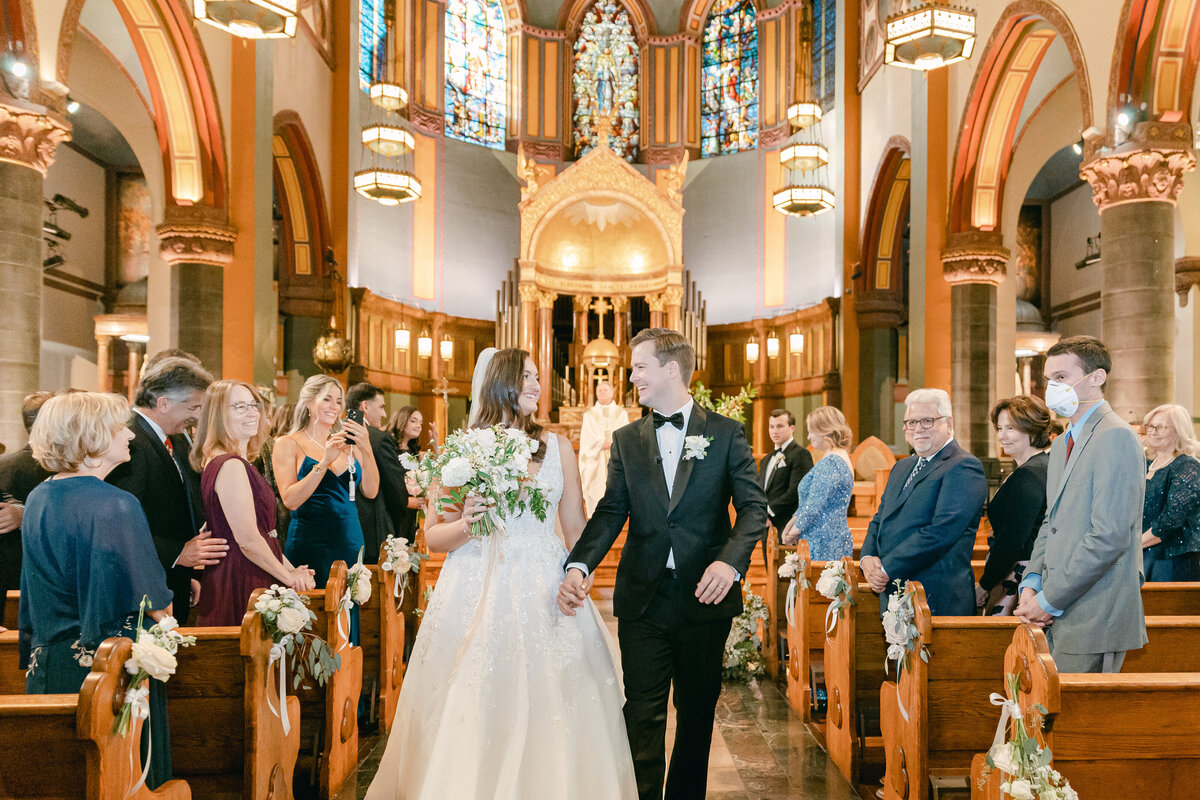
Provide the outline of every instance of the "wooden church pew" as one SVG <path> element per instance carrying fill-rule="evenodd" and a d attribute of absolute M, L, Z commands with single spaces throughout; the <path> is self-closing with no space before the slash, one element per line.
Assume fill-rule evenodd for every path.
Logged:
<path fill-rule="evenodd" d="M 292 797 L 293 774 L 299 749 L 301 712 L 299 699 L 289 691 L 286 707 L 291 730 L 284 734 L 281 717 L 271 708 L 280 709 L 278 668 L 268 666 L 272 643 L 253 607 L 261 590 L 252 595 L 241 627 L 205 627 L 180 629 L 198 639 L 194 646 L 179 649 L 177 673 L 167 682 L 174 775 L 188 779 L 199 799 L 287 800 Z"/>
<path fill-rule="evenodd" d="M 807 722 L 812 721 L 815 704 L 812 697 L 812 664 L 823 664 L 825 640 L 825 617 L 830 601 L 815 591 L 816 582 L 827 562 L 810 562 L 808 542 L 801 539 L 796 548 L 807 575 L 808 589 L 798 586 L 791 624 L 784 618 L 787 634 L 787 695 L 790 706 Z"/>
<path fill-rule="evenodd" d="M 370 600 L 362 607 L 360 615 L 360 642 L 363 654 L 363 684 L 374 681 L 378 688 L 378 697 L 375 706 L 379 732 L 387 734 L 390 730 L 404 673 L 405 618 L 393 593 L 395 582 L 394 573 L 380 569 L 378 565 L 368 565 L 372 576 L 372 594 Z M 386 551 L 381 546 L 380 559 L 386 559 Z"/>
<path fill-rule="evenodd" d="M 25 694 L 25 672 L 19 668 L 18 634 L 15 629 L 0 633 L 0 695 Z"/>
<path fill-rule="evenodd" d="M 1020 675 L 1018 703 L 1026 720 L 1037 703 L 1047 708 L 1044 730 L 1036 733 L 1053 752 L 1052 765 L 1068 780 L 1081 798 L 1154 798 L 1158 800 L 1190 800 L 1197 796 L 1196 777 L 1200 764 L 1200 672 L 1147 673 L 1123 671 L 1119 674 L 1074 674 L 1057 672 L 1043 630 L 1023 625 L 1016 630 L 1005 658 L 1005 672 Z M 999 776 L 994 774 L 986 786 L 979 787 L 984 755 L 979 753 L 973 761 L 972 798 L 1000 800 Z"/>
<path fill-rule="evenodd" d="M 301 713 L 307 720 L 316 721 L 320 731 L 319 778 L 321 797 L 329 798 L 337 794 L 347 779 L 354 775 L 357 767 L 358 745 L 357 716 L 363 669 L 363 648 L 348 644 L 349 624 L 343 612 L 342 633 L 338 625 L 338 607 L 345 590 L 348 569 L 344 561 L 335 561 L 332 566 L 326 588 L 303 593 L 308 597 L 311 610 L 317 615 L 311 630 L 323 638 L 336 655 L 340 655 L 340 667 L 330 677 L 325 686 L 299 690 Z"/>
<path fill-rule="evenodd" d="M 766 540 L 766 570 L 763 597 L 767 607 L 768 617 L 764 627 L 763 654 L 767 674 L 774 679 L 779 675 L 781 668 L 786 668 L 782 661 L 781 639 L 786 632 L 786 612 L 785 603 L 789 582 L 778 577 L 778 570 L 788 554 L 797 552 L 797 547 L 778 544 L 776 531 L 770 530 Z M 801 540 L 800 544 L 804 545 L 807 553 L 807 542 Z"/>
<path fill-rule="evenodd" d="M 3 617 L 0 621 L 0 627 L 16 630 L 17 626 L 20 594 L 18 590 L 7 590 Z"/>
<path fill-rule="evenodd" d="M 130 795 L 129 790 L 137 781 L 143 766 L 139 746 L 142 722 L 134 719 L 125 737 L 113 732 L 115 718 L 121 706 L 130 676 L 123 670 L 133 642 L 124 638 L 111 638 L 99 645 L 91 669 L 78 694 L 36 695 L 0 695 L 0 799 L 37 800 L 189 800 L 193 792 L 184 780 L 171 780 L 153 792 L 144 786 Z"/>
<path fill-rule="evenodd" d="M 1141 592 L 1144 614 L 1148 616 L 1200 616 L 1200 583 L 1178 582 L 1152 582 L 1143 584 Z"/>

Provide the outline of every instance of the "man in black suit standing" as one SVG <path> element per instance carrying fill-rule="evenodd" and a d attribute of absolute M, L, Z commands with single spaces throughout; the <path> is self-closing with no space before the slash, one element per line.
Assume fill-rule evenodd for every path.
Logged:
<path fill-rule="evenodd" d="M 25 502 L 30 492 L 40 483 L 52 475 L 33 458 L 28 442 L 23 448 L 0 456 L 0 619 L 4 618 L 6 591 L 19 589 L 22 553 L 21 538 L 21 526 Z M 28 434 L 40 408 L 55 393 L 43 391 L 27 395 L 22 401 L 22 421 Z"/>
<path fill-rule="evenodd" d="M 767 523 L 765 496 L 758 480 L 753 455 L 740 423 L 696 406 L 687 392 L 696 359 L 692 345 L 676 331 L 651 327 L 632 339 L 631 379 L 642 403 L 654 413 L 617 430 L 613 437 L 606 490 L 570 556 L 557 600 L 564 614 L 573 615 L 586 598 L 591 576 L 628 521 L 629 529 L 618 568 L 614 598 L 625 685 L 624 713 L 640 800 L 661 800 L 665 786 L 667 800 L 704 797 L 715 708 L 720 692 L 724 646 L 734 617 L 742 612 L 741 580 L 748 569 L 753 549 Z M 665 735 L 668 699 L 673 683 L 677 726 L 669 771 L 665 770 Z M 732 499 L 737 521 L 730 525 L 728 510 Z"/>
<path fill-rule="evenodd" d="M 778 543 L 779 533 L 795 513 L 798 503 L 797 489 L 801 480 L 813 466 L 811 454 L 794 440 L 796 421 L 794 415 L 786 409 L 775 409 L 769 415 L 768 434 L 776 449 L 762 459 L 759 465 L 759 479 L 767 498 L 767 511 L 769 522 Z M 763 544 L 764 560 L 766 556 L 766 535 L 772 535 L 769 528 L 764 534 Z"/>
<path fill-rule="evenodd" d="M 908 395 L 903 425 L 906 439 L 916 454 L 897 462 L 891 472 L 877 512 L 870 523 L 859 561 L 865 580 L 878 595 L 884 593 L 893 579 L 921 581 L 933 615 L 972 615 L 975 609 L 974 578 L 970 562 L 973 545 L 987 493 L 987 485 L 980 460 L 957 445 L 953 435 L 952 407 L 949 395 L 942 389 L 917 389 Z"/>
<path fill-rule="evenodd" d="M 228 551 L 227 542 L 200 532 L 202 522 L 201 501 L 182 466 L 187 455 L 178 451 L 186 448 L 185 430 L 196 421 L 204 392 L 212 381 L 211 375 L 195 362 L 185 358 L 170 357 L 161 360 L 148 371 L 137 388 L 133 416 L 128 424 L 135 435 L 129 446 L 130 460 L 114 469 L 105 480 L 138 498 L 146 515 L 159 560 L 167 573 L 168 585 L 172 592 L 175 616 L 185 624 L 191 603 L 194 568 L 216 564 Z"/>
<path fill-rule="evenodd" d="M 408 494 L 404 481 L 404 472 L 399 462 L 399 454 L 394 438 L 383 429 L 386 412 L 386 398 L 382 389 L 369 383 L 363 382 L 351 386 L 346 395 L 346 409 L 361 409 L 380 478 L 379 490 L 374 498 L 367 498 L 364 491 L 356 494 L 356 504 L 364 538 L 364 563 L 377 564 L 380 548 L 388 536 L 394 534 L 407 512 Z"/>

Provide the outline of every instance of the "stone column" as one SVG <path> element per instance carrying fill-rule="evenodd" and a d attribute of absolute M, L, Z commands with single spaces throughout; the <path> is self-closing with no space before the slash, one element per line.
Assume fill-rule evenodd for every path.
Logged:
<path fill-rule="evenodd" d="M 553 361 L 553 339 L 552 318 L 553 306 L 558 294 L 551 292 L 539 292 L 537 299 L 538 329 L 538 346 L 536 359 L 542 386 L 541 396 L 539 401 L 538 416 L 540 420 L 548 420 L 552 403 Z"/>
<path fill-rule="evenodd" d="M 520 298 L 520 330 L 519 347 L 532 354 L 536 354 L 537 318 L 537 300 L 540 293 L 533 281 L 523 281 L 517 286 Z"/>
<path fill-rule="evenodd" d="M 982 458 L 990 455 L 992 436 L 988 415 L 996 397 L 996 378 L 997 286 L 1004 280 L 1010 253 L 1003 245 L 1002 233 L 973 231 L 950 233 L 948 244 L 941 252 L 944 279 L 951 285 L 951 393 L 955 437 L 963 448 Z"/>
<path fill-rule="evenodd" d="M 175 346 L 197 356 L 208 370 L 218 377 L 222 374 L 224 269 L 232 262 L 236 231 L 229 223 L 224 211 L 205 206 L 169 206 L 165 214 L 164 221 L 157 229 L 160 245 L 160 256 L 169 266 L 171 277 L 171 339 Z M 245 342 L 247 348 L 253 348 L 254 342 Z M 155 346 L 167 346 L 156 342 Z"/>
<path fill-rule="evenodd" d="M 136 394 L 137 386 L 139 385 L 142 360 L 141 344 L 136 342 L 126 342 L 127 350 L 127 363 L 126 384 L 128 399 L 133 404 Z"/>
<path fill-rule="evenodd" d="M 626 337 L 629 321 L 629 299 L 625 296 L 615 295 L 611 299 L 614 315 L 614 329 L 613 342 L 619 349 L 627 345 Z"/>
<path fill-rule="evenodd" d="M 95 337 L 97 341 L 97 366 L 98 378 L 97 389 L 101 392 L 112 392 L 111 346 L 113 337 L 108 335 L 99 334 Z"/>
<path fill-rule="evenodd" d="M 574 322 L 574 340 L 572 348 L 572 362 L 576 370 L 574 383 L 581 403 L 586 405 L 587 399 L 585 391 L 585 378 L 583 374 L 582 363 L 583 354 L 588 342 L 588 313 L 591 302 L 591 296 L 573 295 Z"/>
<path fill-rule="evenodd" d="M 1102 148 L 1081 168 L 1081 175 L 1092 185 L 1093 197 L 1101 216 L 1103 282 L 1101 294 L 1102 339 L 1111 352 L 1113 365 L 1105 394 L 1115 410 L 1126 420 L 1139 420 L 1153 408 L 1174 398 L 1174 305 L 1175 279 L 1174 246 L 1174 207 L 1183 185 L 1182 175 L 1196 166 L 1189 123 L 1139 122 L 1129 140 L 1116 148 Z"/>
<path fill-rule="evenodd" d="M 20 411 L 23 397 L 39 389 L 41 331 L 43 186 L 46 170 L 53 161 L 57 145 L 69 138 L 69 126 L 61 117 L 45 108 L 7 98 L 0 102 L 0 276 L 0 341 L 4 342 L 0 361 L 0 440 L 11 449 L 22 447 L 26 439 Z"/>
<path fill-rule="evenodd" d="M 666 300 L 665 293 L 651 295 L 647 295 L 646 300 L 650 309 L 650 327 L 664 327 L 664 312 L 666 305 Z"/>
<path fill-rule="evenodd" d="M 681 306 L 683 295 L 683 289 L 679 286 L 668 286 L 663 293 L 665 303 L 666 319 L 666 327 L 681 332 Z"/>

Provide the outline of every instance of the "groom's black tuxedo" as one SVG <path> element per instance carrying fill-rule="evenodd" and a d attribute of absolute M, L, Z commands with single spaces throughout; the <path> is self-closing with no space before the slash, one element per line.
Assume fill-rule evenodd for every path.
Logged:
<path fill-rule="evenodd" d="M 673 682 L 677 716 L 675 741 L 666 787 L 667 800 L 687 800 L 704 797 L 715 706 L 719 696 L 724 646 L 734 616 L 743 611 L 740 584 L 734 584 L 718 605 L 702 605 L 694 594 L 704 572 L 713 561 L 723 561 L 744 577 L 755 546 L 767 524 L 765 495 L 758 481 L 755 460 L 740 423 L 693 405 L 684 434 L 709 438 L 704 458 L 683 459 L 687 444 L 680 448 L 672 489 L 668 492 L 657 433 L 651 415 L 614 432 L 606 491 L 568 559 L 595 571 L 628 520 L 629 529 L 619 564 L 613 601 L 619 628 L 626 701 L 624 713 L 640 800 L 659 800 L 663 797 L 667 703 Z M 732 500 L 737 519 L 731 526 L 728 511 Z M 674 570 L 667 569 L 668 555 L 673 553 Z"/>

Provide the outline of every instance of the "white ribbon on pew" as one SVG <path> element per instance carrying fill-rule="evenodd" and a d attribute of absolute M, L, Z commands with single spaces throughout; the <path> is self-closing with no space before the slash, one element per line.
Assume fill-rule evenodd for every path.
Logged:
<path fill-rule="evenodd" d="M 902 702 L 899 685 L 902 669 L 902 663 L 904 656 L 903 654 L 895 659 L 897 672 L 895 684 L 896 686 L 896 697 L 899 710 L 904 720 L 909 722 L 909 716 Z M 885 675 L 889 675 L 889 669 L 890 661 L 885 655 Z"/>
<path fill-rule="evenodd" d="M 794 610 L 797 594 L 797 580 L 793 578 L 790 580 L 785 602 L 785 615 L 788 626 L 795 627 Z"/>
<path fill-rule="evenodd" d="M 135 720 L 145 720 L 148 727 L 150 723 L 150 714 L 148 678 L 146 683 L 136 689 L 127 689 L 124 701 L 131 706 L 131 717 Z M 140 777 L 127 793 L 126 798 L 133 796 L 144 785 L 147 778 L 152 754 L 152 738 L 147 734 L 147 753 L 143 770 Z M 134 749 L 140 747 L 140 737 L 130 736 L 130 773 L 135 770 Z"/>
<path fill-rule="evenodd" d="M 992 692 L 989 698 L 992 705 L 1001 707 L 1001 717 L 995 733 L 991 749 L 1003 746 L 1005 741 L 1010 720 L 1022 720 L 1022 714 L 1019 704 L 998 693 Z"/>
<path fill-rule="evenodd" d="M 280 707 L 277 711 L 267 691 L 267 700 L 270 710 L 281 720 L 284 734 L 290 733 L 290 722 L 288 716 L 286 698 L 286 648 L 282 645 L 277 643 L 272 645 L 269 656 L 267 682 L 270 683 L 270 673 L 273 668 L 278 670 L 279 680 L 278 690 Z"/>
<path fill-rule="evenodd" d="M 826 634 L 832 633 L 836 624 L 838 617 L 837 613 L 839 609 L 836 600 L 828 606 L 825 620 L 826 624 Z"/>
<path fill-rule="evenodd" d="M 339 652 L 347 646 L 349 638 L 348 631 L 350 623 L 350 609 L 353 604 L 353 600 L 349 583 L 340 601 L 336 612 L 337 622 L 337 627 L 341 641 L 337 651 Z"/>

